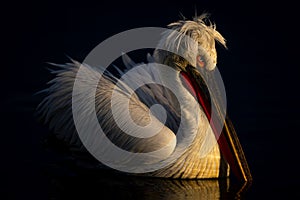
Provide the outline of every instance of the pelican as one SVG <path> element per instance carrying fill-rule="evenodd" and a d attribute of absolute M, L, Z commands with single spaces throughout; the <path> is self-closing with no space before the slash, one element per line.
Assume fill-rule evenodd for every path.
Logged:
<path fill-rule="evenodd" d="M 215 45 L 219 44 L 226 48 L 226 40 L 216 29 L 215 24 L 210 21 L 207 13 L 195 17 L 191 20 L 183 19 L 168 25 L 169 29 L 178 32 L 179 36 L 170 32 L 163 34 L 158 46 L 171 49 L 182 47 L 180 51 L 185 58 L 159 48 L 155 49 L 152 55 L 147 54 L 148 62 L 141 67 L 141 63 L 136 63 L 124 53 L 122 57 L 126 69 L 114 68 L 118 75 L 97 67 L 75 61 L 61 65 L 53 64 L 59 68 L 51 71 L 56 76 L 47 84 L 49 85 L 43 92 L 46 96 L 37 107 L 37 111 L 44 123 L 48 124 L 58 138 L 66 142 L 72 150 L 87 152 L 86 139 L 93 145 L 89 136 L 80 136 L 77 132 L 96 132 L 97 126 L 87 126 L 90 120 L 89 116 L 78 120 L 85 125 L 83 130 L 77 127 L 74 118 L 74 113 L 90 116 L 94 109 L 100 126 L 105 134 L 100 136 L 100 142 L 108 139 L 115 145 L 125 153 L 117 160 L 110 160 L 114 167 L 125 166 L 124 171 L 131 172 L 135 170 L 144 176 L 187 179 L 196 179 L 228 177 L 232 172 L 245 181 L 249 181 L 251 177 L 245 157 L 229 118 L 226 116 L 221 136 L 215 138 L 214 129 L 210 122 L 210 117 L 204 98 L 206 98 L 205 87 L 201 86 L 201 70 L 208 74 L 213 72 L 217 63 L 217 53 Z M 144 156 L 140 161 L 134 163 L 138 166 L 127 166 L 138 154 Z M 102 153 L 110 155 L 104 144 L 92 148 L 96 149 L 100 148 Z M 183 39 L 184 35 L 190 38 L 198 45 L 190 45 Z M 127 75 L 127 82 L 119 80 L 123 75 Z M 85 90 L 90 84 L 94 89 L 95 95 L 92 90 Z M 156 135 L 151 135 L 151 129 L 157 129 Z M 145 166 L 146 171 L 139 171 L 139 166 Z M 132 88 L 133 85 L 143 85 L 137 88 Z M 154 66 L 150 63 L 161 63 Z M 77 76 L 80 70 L 82 76 Z M 170 69 L 161 65 L 168 65 Z M 175 90 L 166 87 L 163 85 L 169 86 Z M 75 84 L 77 89 L 74 94 Z M 161 84 L 149 84 L 158 82 Z M 157 166 L 152 163 L 159 163 Z"/>

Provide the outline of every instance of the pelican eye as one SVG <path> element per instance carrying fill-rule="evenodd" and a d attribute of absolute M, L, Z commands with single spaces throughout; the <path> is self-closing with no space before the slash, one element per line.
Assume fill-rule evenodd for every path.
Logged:
<path fill-rule="evenodd" d="M 197 58 L 197 63 L 200 67 L 204 67 L 205 65 L 206 64 L 201 55 L 198 55 Z"/>

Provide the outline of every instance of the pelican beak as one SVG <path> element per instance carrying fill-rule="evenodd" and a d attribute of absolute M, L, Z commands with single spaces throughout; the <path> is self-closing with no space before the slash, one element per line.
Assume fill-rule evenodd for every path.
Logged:
<path fill-rule="evenodd" d="M 220 98 L 213 96 L 209 95 L 214 93 L 209 93 L 208 88 L 202 78 L 198 70 L 194 67 L 188 66 L 185 72 L 181 72 L 185 79 L 189 79 L 190 85 L 192 85 L 194 91 L 198 101 L 200 105 L 203 109 L 209 121 L 217 139 L 221 153 L 229 165 L 232 173 L 239 180 L 246 182 L 252 182 L 252 176 L 246 159 L 243 150 L 231 121 L 227 114 L 226 115 L 224 120 L 224 124 L 222 127 L 219 125 L 219 121 L 215 121 L 211 120 L 211 107 L 214 106 L 221 117 L 222 110 L 222 104 Z M 208 78 L 214 79 L 213 75 Z M 218 130 L 222 131 L 220 136 Z M 206 70 L 205 74 L 210 72 Z M 214 89 L 218 86 L 214 87 Z"/>

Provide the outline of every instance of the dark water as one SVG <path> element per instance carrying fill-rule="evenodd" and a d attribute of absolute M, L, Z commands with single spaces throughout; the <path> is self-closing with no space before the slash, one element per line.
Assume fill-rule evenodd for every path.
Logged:
<path fill-rule="evenodd" d="M 216 199 L 239 198 L 243 197 L 243 192 L 246 192 L 241 188 L 233 187 L 230 183 L 230 179 L 214 180 L 175 180 L 151 178 L 146 178 L 118 175 L 118 176 L 107 173 L 102 173 L 95 175 L 84 175 L 73 177 L 51 177 L 50 197 L 55 198 L 86 198 L 90 199 L 99 196 L 99 198 L 104 197 L 107 199 L 178 199 Z"/>

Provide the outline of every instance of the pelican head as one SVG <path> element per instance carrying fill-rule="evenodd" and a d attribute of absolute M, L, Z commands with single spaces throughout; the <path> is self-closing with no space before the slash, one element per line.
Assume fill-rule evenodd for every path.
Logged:
<path fill-rule="evenodd" d="M 192 20 L 180 20 L 176 22 L 169 24 L 168 27 L 174 31 L 174 32 L 166 32 L 162 37 L 157 47 L 163 47 L 163 49 L 167 49 L 171 52 L 181 52 L 187 58 L 189 58 L 190 63 L 187 60 L 179 58 L 177 55 L 172 55 L 170 59 L 170 52 L 162 52 L 161 50 L 157 49 L 154 54 L 155 58 L 160 62 L 168 65 L 175 62 L 180 69 L 184 69 L 188 64 L 194 67 L 199 68 L 204 68 L 210 71 L 214 70 L 216 66 L 217 62 L 217 52 L 215 46 L 216 41 L 226 48 L 226 41 L 222 35 L 216 30 L 216 24 L 211 22 L 208 18 L 210 16 L 206 13 L 204 13 L 199 16 L 195 16 Z M 192 40 L 186 39 L 188 35 Z M 180 33 L 179 35 L 173 33 L 175 32 Z"/>

